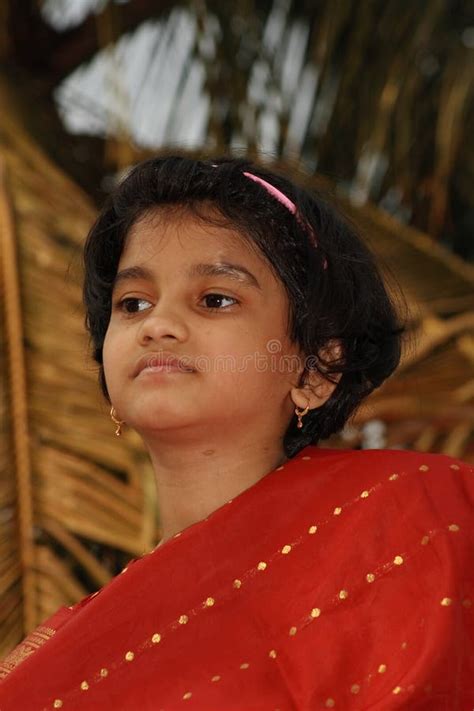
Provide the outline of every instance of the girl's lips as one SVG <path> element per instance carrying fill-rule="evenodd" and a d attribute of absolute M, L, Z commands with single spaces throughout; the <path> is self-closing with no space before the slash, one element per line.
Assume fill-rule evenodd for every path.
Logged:
<path fill-rule="evenodd" d="M 149 352 L 142 355 L 137 362 L 132 376 L 136 377 L 144 371 L 150 372 L 154 369 L 158 372 L 165 369 L 170 372 L 174 370 L 178 372 L 194 372 L 192 365 L 185 356 L 180 358 L 169 352 L 164 351 L 157 353 Z"/>

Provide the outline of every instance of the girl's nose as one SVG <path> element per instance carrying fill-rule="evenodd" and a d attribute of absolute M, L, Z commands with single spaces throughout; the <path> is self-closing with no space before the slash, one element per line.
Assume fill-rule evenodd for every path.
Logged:
<path fill-rule="evenodd" d="M 154 307 L 143 321 L 141 322 L 139 330 L 139 339 L 140 343 L 146 344 L 153 340 L 157 341 L 164 337 L 171 337 L 181 341 L 186 340 L 188 331 L 187 327 L 182 317 L 162 304 Z"/>

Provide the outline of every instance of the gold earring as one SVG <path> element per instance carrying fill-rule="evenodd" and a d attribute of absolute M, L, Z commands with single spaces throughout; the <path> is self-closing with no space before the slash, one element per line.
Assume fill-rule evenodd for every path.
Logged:
<path fill-rule="evenodd" d="M 295 414 L 297 415 L 298 419 L 297 427 L 302 429 L 303 425 L 302 418 L 305 414 L 306 415 L 309 410 L 309 405 L 307 405 L 305 409 L 299 411 L 298 407 L 295 408 Z"/>
<path fill-rule="evenodd" d="M 115 409 L 112 405 L 110 412 L 110 416 L 114 423 L 117 424 L 117 428 L 115 432 L 116 436 L 121 436 L 121 425 L 126 423 L 124 422 L 126 421 L 120 421 L 114 416 L 118 413 L 115 412 Z"/>

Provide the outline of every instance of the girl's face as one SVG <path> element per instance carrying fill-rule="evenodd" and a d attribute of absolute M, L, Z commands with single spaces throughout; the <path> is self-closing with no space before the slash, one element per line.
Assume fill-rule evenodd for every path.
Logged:
<path fill-rule="evenodd" d="M 206 224 L 185 210 L 177 214 L 165 209 L 142 218 L 130 230 L 119 264 L 112 296 L 112 312 L 103 348 L 104 371 L 109 394 L 118 416 L 146 439 L 177 436 L 199 441 L 222 440 L 276 441 L 283 437 L 295 407 L 289 395 L 303 369 L 297 347 L 291 344 L 286 334 L 288 303 L 286 292 L 262 257 L 243 240 L 237 230 Z M 159 353 L 185 359 L 192 371 L 137 372 L 140 360 L 152 364 Z"/>

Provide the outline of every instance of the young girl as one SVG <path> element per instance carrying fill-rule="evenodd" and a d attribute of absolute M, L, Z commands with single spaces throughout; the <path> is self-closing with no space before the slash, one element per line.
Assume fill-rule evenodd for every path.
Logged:
<path fill-rule="evenodd" d="M 128 426 L 140 433 L 155 471 L 163 539 L 154 551 L 132 562 L 107 585 L 70 608 L 61 607 L 0 664 L 0 711 L 171 711 L 188 708 L 204 711 L 376 710 L 407 709 L 471 711 L 474 705 L 473 597 L 474 593 L 473 468 L 445 455 L 393 450 L 344 450 L 319 447 L 318 442 L 339 431 L 364 398 L 387 379 L 399 364 L 403 328 L 373 256 L 349 224 L 317 195 L 297 187 L 282 176 L 242 159 L 204 161 L 172 156 L 140 163 L 114 191 L 91 230 L 84 248 L 86 324 L 116 434 Z"/>

